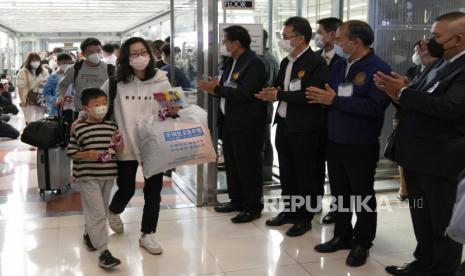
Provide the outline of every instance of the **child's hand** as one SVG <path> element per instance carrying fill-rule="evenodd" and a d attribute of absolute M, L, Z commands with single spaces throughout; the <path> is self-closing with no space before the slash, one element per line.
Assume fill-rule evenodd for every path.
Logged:
<path fill-rule="evenodd" d="M 121 137 L 120 133 L 118 132 L 120 131 L 115 131 L 115 132 L 112 137 L 111 139 L 111 143 L 116 144 L 119 140 Z"/>
<path fill-rule="evenodd" d="M 99 156 L 100 158 L 101 153 L 100 151 L 94 150 L 88 150 L 90 151 L 86 151 L 86 159 L 94 160 L 98 160 Z"/>

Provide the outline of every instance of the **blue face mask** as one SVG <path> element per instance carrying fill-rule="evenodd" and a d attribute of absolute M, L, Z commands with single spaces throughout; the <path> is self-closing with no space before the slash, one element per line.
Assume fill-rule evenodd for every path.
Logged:
<path fill-rule="evenodd" d="M 335 54 L 336 54 L 341 57 L 345 59 L 348 59 L 349 57 L 349 55 L 343 52 L 342 46 L 341 48 L 339 45 L 334 45 Z"/>

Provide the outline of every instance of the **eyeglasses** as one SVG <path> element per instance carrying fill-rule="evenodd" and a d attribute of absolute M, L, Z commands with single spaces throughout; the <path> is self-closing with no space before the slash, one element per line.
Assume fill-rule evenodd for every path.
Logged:
<path fill-rule="evenodd" d="M 132 58 L 135 58 L 139 56 L 144 56 L 142 57 L 148 56 L 148 51 L 146 50 L 140 50 L 142 51 L 132 52 L 131 52 L 129 56 Z"/>

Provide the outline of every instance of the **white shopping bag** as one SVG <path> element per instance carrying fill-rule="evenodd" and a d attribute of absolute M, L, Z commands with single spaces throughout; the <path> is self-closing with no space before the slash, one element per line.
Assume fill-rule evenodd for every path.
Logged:
<path fill-rule="evenodd" d="M 201 123 L 202 119 L 198 122 L 193 121 L 192 116 L 186 116 L 184 121 L 180 113 L 180 118 L 175 119 L 169 118 L 165 121 L 161 121 L 156 117 L 152 117 L 139 121 L 137 126 L 139 147 L 143 164 L 143 173 L 146 178 L 178 166 L 200 164 L 212 162 L 216 161 L 216 154 L 213 147 L 208 127 Z"/>

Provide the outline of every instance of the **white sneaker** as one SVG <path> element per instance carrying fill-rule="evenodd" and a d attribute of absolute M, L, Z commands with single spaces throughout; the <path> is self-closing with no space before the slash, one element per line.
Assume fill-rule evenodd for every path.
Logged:
<path fill-rule="evenodd" d="M 124 232 L 124 225 L 121 219 L 119 214 L 115 214 L 110 211 L 108 211 L 108 219 L 109 225 L 112 231 L 118 234 L 120 234 Z"/>
<path fill-rule="evenodd" d="M 142 234 L 139 240 L 139 245 L 148 251 L 149 253 L 157 255 L 162 254 L 163 251 L 161 246 L 155 241 L 155 233 L 151 234 Z"/>

